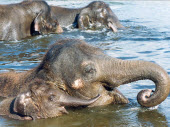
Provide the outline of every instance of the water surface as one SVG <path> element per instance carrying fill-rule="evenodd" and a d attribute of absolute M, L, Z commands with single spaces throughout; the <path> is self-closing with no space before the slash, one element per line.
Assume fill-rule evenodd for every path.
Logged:
<path fill-rule="evenodd" d="M 153 62 L 158 64 L 161 66 L 170 74 L 170 24 L 169 20 L 170 18 L 170 1 L 113 1 L 105 0 L 119 18 L 122 24 L 127 27 L 126 30 L 122 30 L 117 33 L 113 33 L 109 30 L 104 29 L 99 31 L 82 31 L 68 27 L 64 28 L 64 33 L 59 35 L 53 34 L 28 38 L 17 42 L 7 41 L 0 41 L 0 72 L 15 71 L 26 71 L 35 67 L 38 65 L 49 46 L 54 43 L 59 39 L 66 38 L 77 38 L 82 39 L 91 44 L 104 50 L 106 54 L 110 55 L 110 56 L 127 60 L 144 60 Z M 76 109 L 69 110 L 69 114 L 61 116 L 61 117 L 37 120 L 33 121 L 23 121 L 13 120 L 8 118 L 0 117 L 0 126 L 7 127 L 19 127 L 21 126 L 28 127 L 32 126 L 37 127 L 78 127 L 114 127 L 118 126 L 125 127 L 141 126 L 152 127 L 163 127 L 170 126 L 170 96 L 162 103 L 158 106 L 153 108 L 143 108 L 137 103 L 136 96 L 139 91 L 147 88 L 154 89 L 155 87 L 151 81 L 145 80 L 147 81 L 140 81 L 121 86 L 119 89 L 125 96 L 129 98 L 130 103 L 126 105 L 111 105 L 92 108 Z M 62 0 L 47 0 L 48 4 L 74 8 L 86 6 L 91 0 L 86 1 L 68 0 L 60 1 Z M 22 0 L 1 0 L 0 4 L 18 3 Z"/>

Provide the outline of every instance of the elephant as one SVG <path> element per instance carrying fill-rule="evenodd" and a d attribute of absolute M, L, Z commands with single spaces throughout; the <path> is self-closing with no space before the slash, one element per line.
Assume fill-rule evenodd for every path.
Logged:
<path fill-rule="evenodd" d="M 36 78 L 43 79 L 44 81 L 53 82 L 59 89 L 64 91 L 71 96 L 76 97 L 83 99 L 91 99 L 100 94 L 100 98 L 96 101 L 88 106 L 89 107 L 105 105 L 112 104 L 126 104 L 130 102 L 117 88 L 118 86 L 127 84 L 135 81 L 148 79 L 154 82 L 156 86 L 155 91 L 149 89 L 143 90 L 137 95 L 137 99 L 139 104 L 144 107 L 151 107 L 155 106 L 159 104 L 165 100 L 169 94 L 170 90 L 170 79 L 168 74 L 163 68 L 156 64 L 151 62 L 139 60 L 123 60 L 109 56 L 102 51 L 102 50 L 91 45 L 82 40 L 76 39 L 62 39 L 64 40 L 59 40 L 51 46 L 44 56 L 42 60 L 38 66 L 32 69 L 25 72 L 8 72 L 0 74 L 0 96 L 6 97 L 10 97 L 18 95 L 18 94 L 27 90 L 29 86 L 27 83 L 30 82 Z"/>
<path fill-rule="evenodd" d="M 98 99 L 100 98 L 100 95 L 99 95 L 92 99 L 87 100 L 85 99 L 80 99 L 69 95 L 63 91 L 59 90 L 53 83 L 47 82 L 41 79 L 35 79 L 28 85 L 30 86 L 29 90 L 20 94 L 15 97 L 11 97 L 3 100 L 0 104 L 0 115 L 7 116 L 10 118 L 21 120 L 32 120 L 46 118 L 50 118 L 59 116 L 63 114 L 68 114 L 67 109 L 66 111 L 65 106 L 70 107 L 87 106 L 93 103 Z"/>
<path fill-rule="evenodd" d="M 50 6 L 44 1 L 38 1 L 26 0 L 20 3 L 5 5 L 0 5 L 0 17 L 1 15 L 0 24 L 0 40 L 12 41 L 19 40 L 23 39 L 27 37 L 39 34 L 58 33 L 62 33 L 63 31 L 57 20 L 58 19 L 53 20 L 50 15 Z"/>
<path fill-rule="evenodd" d="M 124 29 L 125 28 L 120 22 L 116 15 L 113 12 L 109 6 L 105 2 L 99 1 L 95 1 L 93 2 L 92 2 L 88 5 L 84 7 L 77 9 L 66 8 L 57 6 L 50 6 L 51 8 L 51 15 L 54 20 L 57 19 L 58 19 L 60 25 L 63 26 L 67 26 L 72 24 L 73 26 L 78 28 L 81 29 L 90 29 L 94 30 L 99 29 L 103 27 L 110 28 L 114 31 L 112 32 L 117 32 L 118 30 L 116 29 L 120 28 Z"/>

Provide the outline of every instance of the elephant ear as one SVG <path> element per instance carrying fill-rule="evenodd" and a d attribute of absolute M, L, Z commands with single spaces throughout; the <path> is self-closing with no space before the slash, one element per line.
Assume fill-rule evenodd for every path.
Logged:
<path fill-rule="evenodd" d="M 40 24 L 42 21 L 42 17 L 43 11 L 39 11 L 41 12 L 39 13 L 38 14 L 34 20 L 34 31 L 39 32 L 40 32 Z"/>
<path fill-rule="evenodd" d="M 91 16 L 91 9 L 90 8 L 86 8 L 84 9 L 83 9 L 79 15 L 78 20 L 78 28 L 81 29 L 89 28 L 90 26 L 91 18 L 90 20 Z"/>

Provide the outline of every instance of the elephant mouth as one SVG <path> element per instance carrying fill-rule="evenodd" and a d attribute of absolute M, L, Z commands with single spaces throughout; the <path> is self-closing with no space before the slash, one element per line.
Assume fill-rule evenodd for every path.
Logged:
<path fill-rule="evenodd" d="M 19 114 L 17 115 L 21 118 L 18 119 L 23 120 L 34 120 L 35 118 L 31 116 L 27 115 L 23 115 Z"/>
<path fill-rule="evenodd" d="M 115 87 L 111 84 L 107 83 L 103 83 L 104 90 L 105 89 L 108 93 L 108 94 L 112 99 L 111 98 L 112 102 L 111 100 L 110 103 L 117 104 L 125 104 L 129 103 L 129 101 L 117 88 L 119 87 Z"/>
<path fill-rule="evenodd" d="M 41 117 L 37 116 L 33 117 L 35 116 L 26 116 L 25 115 L 24 120 L 32 120 L 41 119 Z"/>
<path fill-rule="evenodd" d="M 24 120 L 33 120 L 35 119 L 31 116 L 26 116 L 25 115 Z"/>
<path fill-rule="evenodd" d="M 113 85 L 107 82 L 103 82 L 102 85 L 105 89 L 105 90 L 109 91 L 113 91 L 116 87 L 113 87 Z"/>
<path fill-rule="evenodd" d="M 100 91 L 104 93 L 103 96 L 104 97 L 100 99 L 102 100 L 100 100 L 95 104 L 98 105 L 98 104 L 101 105 L 112 104 L 110 103 L 115 104 L 125 104 L 129 103 L 129 100 L 116 88 L 119 88 L 114 86 L 114 85 L 107 82 L 100 82 L 101 86 L 103 90 L 104 91 Z M 102 95 L 101 92 L 100 94 Z M 101 103 L 102 102 L 104 103 Z"/>
<path fill-rule="evenodd" d="M 103 81 L 91 82 L 89 86 L 89 83 L 86 84 L 85 82 L 80 82 L 82 80 L 77 80 L 75 81 L 80 81 L 75 83 L 78 84 L 75 86 L 83 86 L 75 89 L 74 85 L 70 85 L 72 86 L 72 89 L 68 89 L 68 94 L 79 97 L 79 98 L 86 99 L 91 99 L 97 96 L 97 95 L 101 95 L 101 96 L 97 101 L 92 104 L 91 104 L 87 107 L 91 107 L 95 106 L 111 104 L 111 103 L 118 104 L 124 104 L 129 103 L 128 99 L 119 91 L 115 85 L 106 81 Z M 74 89 L 75 93 L 71 91 Z M 92 85 L 93 87 L 89 89 Z M 88 86 L 90 87 L 85 87 Z"/>

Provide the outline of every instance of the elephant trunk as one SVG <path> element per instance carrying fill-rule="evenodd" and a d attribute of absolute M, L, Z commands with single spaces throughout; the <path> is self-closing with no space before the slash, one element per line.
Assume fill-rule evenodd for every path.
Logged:
<path fill-rule="evenodd" d="M 97 96 L 93 98 L 88 100 L 85 99 L 81 99 L 76 97 L 69 96 L 71 95 L 65 95 L 64 93 L 64 96 L 61 96 L 60 101 L 60 105 L 65 106 L 70 106 L 74 107 L 83 106 L 87 106 L 93 103 L 99 99 L 100 97 L 100 95 Z"/>
<path fill-rule="evenodd" d="M 168 75 L 164 69 L 163 69 L 158 65 L 150 62 L 142 61 L 127 61 L 116 59 L 110 58 L 104 60 L 102 65 L 99 65 L 100 68 L 102 68 L 99 76 L 101 80 L 105 82 L 111 87 L 117 87 L 121 85 L 129 83 L 135 81 L 148 79 L 153 81 L 155 84 L 156 85 L 155 92 L 151 95 L 152 90 L 143 90 L 140 92 L 139 93 L 137 97 L 139 104 L 145 107 L 151 107 L 155 106 L 159 104 L 166 99 L 169 94 L 170 90 L 170 79 Z"/>

